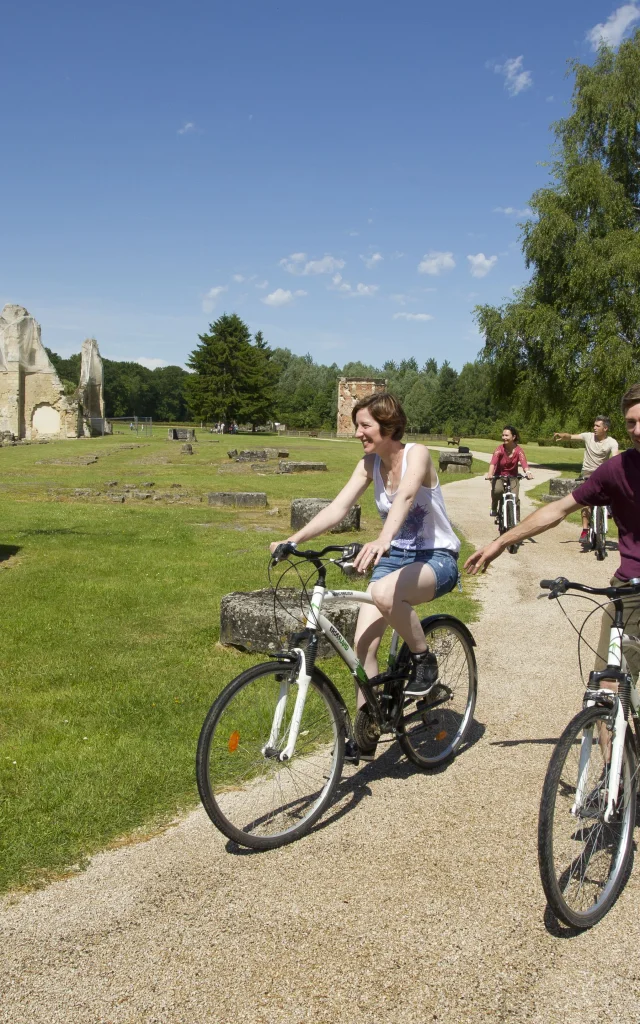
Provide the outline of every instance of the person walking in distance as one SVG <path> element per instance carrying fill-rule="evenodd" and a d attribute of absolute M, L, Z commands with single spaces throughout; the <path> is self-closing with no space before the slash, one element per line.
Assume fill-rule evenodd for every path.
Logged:
<path fill-rule="evenodd" d="M 489 470 L 485 478 L 491 481 L 491 516 L 495 518 L 498 513 L 499 502 L 504 492 L 504 477 L 512 477 L 514 481 L 513 490 L 516 496 L 516 501 L 519 519 L 520 511 L 518 469 L 520 465 L 528 479 L 532 479 L 524 452 L 519 443 L 519 434 L 513 426 L 508 425 L 503 428 L 502 435 L 502 444 L 495 450 L 491 459 Z"/>
<path fill-rule="evenodd" d="M 594 419 L 593 431 L 587 431 L 577 434 L 558 432 L 554 433 L 554 440 L 584 440 L 585 450 L 580 477 L 585 480 L 607 460 L 618 454 L 618 443 L 615 438 L 608 436 L 611 424 L 609 417 L 598 415 Z M 580 544 L 587 544 L 589 539 L 589 529 L 592 511 L 591 507 L 583 506 L 581 511 L 582 527 L 580 538 Z"/>

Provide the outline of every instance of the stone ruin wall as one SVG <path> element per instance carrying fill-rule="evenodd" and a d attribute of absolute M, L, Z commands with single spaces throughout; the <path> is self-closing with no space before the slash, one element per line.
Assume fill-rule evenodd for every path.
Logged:
<path fill-rule="evenodd" d="M 352 437 L 356 433 L 351 416 L 354 405 L 363 398 L 367 398 L 376 393 L 385 392 L 387 385 L 387 381 L 383 379 L 350 378 L 340 378 L 338 382 L 338 398 L 337 433 L 338 437 Z"/>
<path fill-rule="evenodd" d="M 74 438 L 92 433 L 92 422 L 88 418 L 83 402 L 88 399 L 93 414 L 97 409 L 104 416 L 102 364 L 95 340 L 91 338 L 83 344 L 83 371 L 87 364 L 87 372 L 82 374 L 79 388 L 74 396 L 65 396 L 63 387 L 42 343 L 40 326 L 24 307 L 7 304 L 0 315 L 0 433 L 18 439 L 36 440 L 40 438 Z"/>

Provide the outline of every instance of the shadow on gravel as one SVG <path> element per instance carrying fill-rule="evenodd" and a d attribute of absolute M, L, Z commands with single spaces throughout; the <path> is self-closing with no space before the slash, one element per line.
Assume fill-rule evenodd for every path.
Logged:
<path fill-rule="evenodd" d="M 489 745 L 502 747 L 510 747 L 522 745 L 556 745 L 559 741 L 559 737 L 554 738 L 536 738 L 518 739 L 498 741 L 491 741 Z"/>
<path fill-rule="evenodd" d="M 363 798 L 374 796 L 369 784 L 382 778 L 392 778 L 400 781 L 408 779 L 418 774 L 433 776 L 448 770 L 461 757 L 483 737 L 487 727 L 482 723 L 474 720 L 469 738 L 453 759 L 433 769 L 424 772 L 407 760 L 396 740 L 381 741 L 380 746 L 388 748 L 372 762 L 368 762 L 354 771 L 353 775 L 343 778 L 338 786 L 330 809 L 307 834 L 311 835 L 334 824 L 347 814 L 354 810 Z M 239 856 L 261 855 L 264 851 L 241 847 L 229 839 L 225 846 L 226 852 Z"/>

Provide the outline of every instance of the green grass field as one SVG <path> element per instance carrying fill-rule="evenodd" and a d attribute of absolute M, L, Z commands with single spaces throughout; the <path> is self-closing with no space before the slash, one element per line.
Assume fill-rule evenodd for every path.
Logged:
<path fill-rule="evenodd" d="M 195 746 L 205 712 L 226 681 L 262 658 L 219 645 L 219 605 L 224 593 L 267 586 L 268 542 L 288 536 L 290 502 L 293 497 L 334 497 L 362 452 L 358 443 L 280 439 L 294 458 L 326 461 L 329 472 L 279 476 L 229 462 L 226 449 L 274 444 L 276 439 L 200 434 L 193 456 L 180 455 L 181 443 L 166 441 L 166 429 L 157 428 L 150 440 L 125 433 L 113 437 L 0 448 L 0 586 L 2 618 L 0 633 L 0 889 L 37 885 L 77 865 L 101 847 L 151 833 L 197 801 L 194 774 Z M 217 510 L 209 507 L 205 495 L 212 490 L 266 490 L 268 511 Z M 472 579 L 465 578 L 463 595 L 456 591 L 431 606 L 470 621 L 478 614 Z M 152 490 L 173 500 L 111 502 L 103 492 L 154 482 Z M 362 500 L 362 540 L 374 537 L 380 527 L 371 491 Z M 323 665 L 351 702 L 353 685 L 342 663 L 335 658 Z M 75 487 L 101 491 L 101 497 L 75 498 Z M 487 471 L 479 462 L 473 472 Z"/>

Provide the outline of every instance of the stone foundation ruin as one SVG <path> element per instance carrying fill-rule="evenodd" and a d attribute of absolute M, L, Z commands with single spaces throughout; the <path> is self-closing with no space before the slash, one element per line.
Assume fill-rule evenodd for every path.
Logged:
<path fill-rule="evenodd" d="M 103 368 L 96 339 L 87 339 L 82 346 L 81 372 L 79 386 L 72 396 L 66 395 L 63 387 L 41 341 L 41 327 L 23 306 L 7 304 L 0 315 L 0 435 L 17 439 L 37 440 L 43 438 L 74 438 L 104 432 Z"/>
<path fill-rule="evenodd" d="M 354 437 L 355 430 L 351 416 L 354 405 L 362 399 L 386 390 L 387 384 L 386 379 L 370 379 L 359 377 L 344 377 L 339 379 L 338 388 L 337 437 Z"/>

